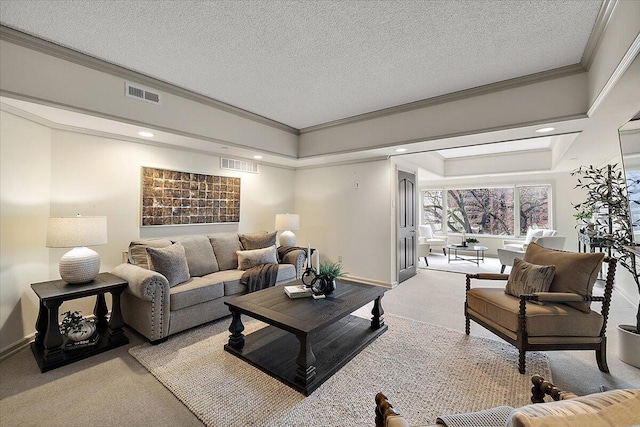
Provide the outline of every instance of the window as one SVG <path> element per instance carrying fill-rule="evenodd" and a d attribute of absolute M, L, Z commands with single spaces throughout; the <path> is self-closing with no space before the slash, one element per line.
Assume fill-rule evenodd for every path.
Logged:
<path fill-rule="evenodd" d="M 526 234 L 528 228 L 551 228 L 550 213 L 551 185 L 523 185 L 521 186 L 487 187 L 466 189 L 430 190 L 423 191 L 423 212 L 422 219 L 423 223 L 433 225 L 435 230 L 440 231 L 444 228 L 447 232 L 477 234 L 518 236 Z"/>
<path fill-rule="evenodd" d="M 503 187 L 501 188 L 484 188 L 447 191 L 447 202 L 448 206 L 447 217 L 447 230 L 455 232 L 463 232 L 477 234 L 508 235 L 514 235 L 514 188 Z"/>
<path fill-rule="evenodd" d="M 423 192 L 423 208 L 422 223 L 431 225 L 434 231 L 442 231 L 442 214 L 443 210 L 442 199 L 442 190 L 428 190 Z"/>
<path fill-rule="evenodd" d="M 526 235 L 528 229 L 532 227 L 535 228 L 550 228 L 549 217 L 549 196 L 551 192 L 551 186 L 524 186 L 518 187 L 519 202 L 520 210 L 520 235 Z"/>

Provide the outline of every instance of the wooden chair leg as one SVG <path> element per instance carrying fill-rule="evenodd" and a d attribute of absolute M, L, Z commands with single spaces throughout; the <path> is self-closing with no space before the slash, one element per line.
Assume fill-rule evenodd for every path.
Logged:
<path fill-rule="evenodd" d="M 446 256 L 447 255 L 446 250 L 446 248 L 441 249 L 443 250 L 443 254 Z"/>
<path fill-rule="evenodd" d="M 429 265 L 428 260 L 426 256 L 424 258 L 427 268 Z"/>
<path fill-rule="evenodd" d="M 470 320 L 466 311 L 465 309 L 465 331 L 466 335 L 470 335 Z"/>
<path fill-rule="evenodd" d="M 606 337 L 603 337 L 602 340 L 601 345 L 599 350 L 596 350 L 596 359 L 598 367 L 602 372 L 609 373 L 609 370 L 606 358 Z"/>
<path fill-rule="evenodd" d="M 525 363 L 526 353 L 524 350 L 520 349 L 519 350 L 519 363 L 518 367 L 520 375 L 521 374 L 525 374 Z"/>

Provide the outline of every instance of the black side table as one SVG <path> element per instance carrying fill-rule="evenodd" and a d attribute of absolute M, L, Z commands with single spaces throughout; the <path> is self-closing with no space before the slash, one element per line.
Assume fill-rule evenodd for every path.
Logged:
<path fill-rule="evenodd" d="M 108 273 L 100 273 L 92 282 L 78 285 L 71 285 L 62 280 L 56 280 L 32 284 L 31 287 L 39 298 L 40 302 L 39 312 L 36 327 L 37 332 L 35 341 L 31 343 L 31 348 L 42 373 L 48 371 L 128 343 L 129 341 L 123 330 L 124 323 L 121 312 L 120 296 L 129 284 L 118 277 Z M 66 301 L 93 295 L 97 296 L 94 311 L 97 321 L 98 342 L 92 346 L 65 351 L 63 345 L 63 338 L 59 329 L 59 306 Z M 112 311 L 109 320 L 106 319 L 108 311 L 104 295 L 107 291 L 112 294 Z"/>

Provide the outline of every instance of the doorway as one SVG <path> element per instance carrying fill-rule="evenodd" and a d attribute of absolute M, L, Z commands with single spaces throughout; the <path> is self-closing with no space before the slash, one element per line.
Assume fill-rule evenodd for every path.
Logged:
<path fill-rule="evenodd" d="M 416 261 L 416 206 L 416 175 L 402 171 L 398 171 L 398 259 L 398 281 L 402 282 L 415 275 L 417 270 Z"/>

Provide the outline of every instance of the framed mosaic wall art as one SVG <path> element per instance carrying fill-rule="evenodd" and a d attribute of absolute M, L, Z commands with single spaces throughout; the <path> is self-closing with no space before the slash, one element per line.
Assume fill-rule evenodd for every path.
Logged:
<path fill-rule="evenodd" d="M 199 224 L 230 223 L 239 222 L 240 206 L 240 178 L 210 175 L 153 168 L 142 167 L 142 184 L 141 225 L 146 226 L 190 225 Z"/>

